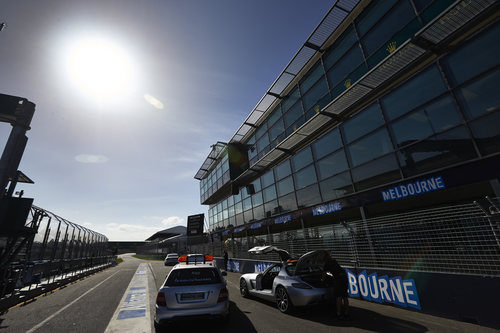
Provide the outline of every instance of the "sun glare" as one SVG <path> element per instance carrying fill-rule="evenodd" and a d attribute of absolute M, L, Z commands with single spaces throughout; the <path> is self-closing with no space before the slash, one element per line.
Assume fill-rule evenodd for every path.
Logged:
<path fill-rule="evenodd" d="M 105 41 L 97 39 L 87 39 L 74 44 L 70 49 L 67 65 L 70 76 L 72 80 L 78 87 L 95 98 L 106 99 L 115 99 L 125 94 L 130 88 L 132 81 L 132 70 L 130 61 L 126 54 L 115 45 Z"/>

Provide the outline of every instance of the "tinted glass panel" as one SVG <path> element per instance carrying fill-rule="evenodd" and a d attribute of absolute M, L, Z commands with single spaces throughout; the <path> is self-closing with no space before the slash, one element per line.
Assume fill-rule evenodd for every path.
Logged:
<path fill-rule="evenodd" d="M 317 204 L 321 202 L 321 197 L 319 191 L 318 184 L 313 185 L 303 189 L 296 192 L 298 207 L 303 207 L 312 206 Z"/>
<path fill-rule="evenodd" d="M 301 80 L 300 85 L 302 93 L 303 93 L 307 92 L 324 73 L 322 66 L 320 61 L 318 61 L 309 71 L 303 79 Z"/>
<path fill-rule="evenodd" d="M 292 157 L 292 163 L 294 171 L 296 171 L 310 164 L 313 160 L 312 156 L 311 149 L 310 147 L 307 147 L 302 150 Z"/>
<path fill-rule="evenodd" d="M 368 8 L 366 8 L 363 12 L 356 20 L 356 24 L 358 31 L 360 35 L 364 35 L 375 23 L 381 19 L 384 15 L 398 0 L 380 0 L 378 1 L 373 1 Z"/>
<path fill-rule="evenodd" d="M 500 108 L 500 98 L 498 90 L 498 87 L 500 83 L 500 70 L 497 70 L 481 77 L 480 78 L 456 91 L 456 95 L 468 118 L 473 118 L 490 111 L 497 110 Z"/>
<path fill-rule="evenodd" d="M 270 127 L 276 121 L 280 118 L 281 118 L 281 109 L 279 104 L 271 113 L 267 119 L 268 126 Z"/>
<path fill-rule="evenodd" d="M 279 165 L 274 168 L 277 181 L 291 174 L 291 170 L 289 160 L 286 160 Z"/>
<path fill-rule="evenodd" d="M 319 159 L 328 154 L 336 150 L 342 146 L 342 144 L 339 133 L 338 128 L 334 128 L 334 129 L 324 135 L 314 143 L 312 145 L 314 153 L 316 159 Z"/>
<path fill-rule="evenodd" d="M 348 149 L 350 156 L 352 165 L 355 166 L 379 156 L 389 152 L 393 150 L 391 142 L 385 128 L 382 128 L 376 132 L 349 145 Z"/>
<path fill-rule="evenodd" d="M 396 160 L 394 156 L 391 154 L 359 167 L 352 169 L 352 175 L 356 190 L 361 190 L 369 188 L 396 180 L 400 179 L 400 174 Z"/>
<path fill-rule="evenodd" d="M 433 134 L 432 129 L 426 115 L 423 110 L 418 110 L 393 123 L 392 128 L 396 142 L 400 146 L 404 146 L 413 143 L 418 140 L 429 136 Z"/>
<path fill-rule="evenodd" d="M 293 191 L 294 189 L 294 187 L 292 177 L 288 177 L 279 182 L 278 183 L 277 185 L 278 195 L 281 196 L 285 195 Z"/>
<path fill-rule="evenodd" d="M 287 195 L 282 197 L 278 199 L 281 212 L 285 212 L 292 211 L 297 209 L 297 204 L 294 192 Z"/>
<path fill-rule="evenodd" d="M 363 60 L 362 54 L 360 49 L 356 44 L 343 58 L 328 71 L 327 76 L 331 87 L 335 86 L 339 81 L 343 81 L 345 77 L 357 67 Z"/>
<path fill-rule="evenodd" d="M 261 177 L 262 186 L 265 187 L 266 187 L 274 183 L 274 181 L 273 170 L 269 171 Z"/>
<path fill-rule="evenodd" d="M 443 98 L 429 105 L 424 108 L 433 128 L 434 132 L 440 132 L 444 130 L 448 129 L 454 126 L 462 121 L 462 119 L 458 112 L 455 104 L 452 98 L 448 95 Z"/>
<path fill-rule="evenodd" d="M 489 68 L 493 67 L 499 63 L 500 48 L 500 44 L 498 41 L 498 37 L 500 34 L 500 24 L 497 24 L 477 38 L 473 38 L 473 40 L 454 53 L 447 57 L 443 63 L 450 73 L 450 77 L 453 84 L 459 84 Z M 478 51 L 480 50 L 488 50 L 486 51 Z"/>
<path fill-rule="evenodd" d="M 296 188 L 299 189 L 303 188 L 317 181 L 316 176 L 314 165 L 310 165 L 310 166 L 294 174 L 295 184 Z"/>
<path fill-rule="evenodd" d="M 269 130 L 270 141 L 275 141 L 278 136 L 284 132 L 284 128 L 282 120 L 278 120 Z"/>
<path fill-rule="evenodd" d="M 255 207 L 253 209 L 253 216 L 255 220 L 260 220 L 264 218 L 265 218 L 264 206 L 263 205 L 259 205 L 261 206 Z"/>
<path fill-rule="evenodd" d="M 403 27 L 414 18 L 415 14 L 413 9 L 408 1 L 399 1 L 398 3 L 388 14 L 384 15 L 384 18 L 375 25 L 374 28 L 363 37 L 362 42 L 365 47 L 367 54 L 371 54 L 382 45 L 387 43 L 392 35 Z"/>
<path fill-rule="evenodd" d="M 331 176 L 347 169 L 348 167 L 347 161 L 345 155 L 344 150 L 340 150 L 340 151 L 328 156 L 317 162 L 318 172 L 318 176 L 320 180 L 325 179 Z"/>
<path fill-rule="evenodd" d="M 349 28 L 346 32 L 344 32 L 342 36 L 328 49 L 323 57 L 325 68 L 329 69 L 332 65 L 338 61 L 344 54 L 357 40 L 356 36 L 353 29 Z"/>
<path fill-rule="evenodd" d="M 262 192 L 258 192 L 252 196 L 252 202 L 254 207 L 262 204 L 263 203 L 263 199 Z"/>
<path fill-rule="evenodd" d="M 243 207 L 244 211 L 248 210 L 252 208 L 252 204 L 251 197 L 248 198 L 244 200 L 243 201 Z"/>
<path fill-rule="evenodd" d="M 266 217 L 268 217 L 274 215 L 279 214 L 278 201 L 276 200 L 271 201 L 271 202 L 264 204 L 264 206 Z"/>
<path fill-rule="evenodd" d="M 320 187 L 322 196 L 324 201 L 333 200 L 344 196 L 353 192 L 353 189 L 350 177 L 348 172 L 345 172 L 320 182 Z"/>
<path fill-rule="evenodd" d="M 257 139 L 261 137 L 267 130 L 267 124 L 265 121 L 264 123 L 260 125 L 257 129 L 255 133 L 255 136 Z"/>
<path fill-rule="evenodd" d="M 243 214 L 245 222 L 250 222 L 254 220 L 253 215 L 253 211 L 251 210 L 247 210 L 249 211 L 245 211 Z"/>
<path fill-rule="evenodd" d="M 456 163 L 476 157 L 476 155 L 470 138 L 465 128 L 461 126 L 457 128 L 423 141 L 404 149 L 399 152 L 400 160 L 403 171 L 406 176 L 410 176 Z"/>
<path fill-rule="evenodd" d="M 326 81 L 327 80 L 323 77 L 316 83 L 312 89 L 305 93 L 303 97 L 303 101 L 304 109 L 308 110 L 308 109 L 316 104 L 328 91 L 328 87 Z"/>
<path fill-rule="evenodd" d="M 296 120 L 303 114 L 301 102 L 297 102 L 284 116 L 284 120 L 286 128 L 287 127 L 293 124 L 295 120 Z"/>
<path fill-rule="evenodd" d="M 276 199 L 276 191 L 275 186 L 271 186 L 263 190 L 263 195 L 265 203 L 266 202 Z"/>
<path fill-rule="evenodd" d="M 432 66 L 389 94 L 381 99 L 382 106 L 388 119 L 393 119 L 401 115 L 435 97 L 446 91 L 446 87 L 442 79 L 440 72 L 436 66 Z"/>
<path fill-rule="evenodd" d="M 259 152 L 263 150 L 266 146 L 268 146 L 270 142 L 267 133 L 263 136 L 257 142 L 257 149 Z"/>
<path fill-rule="evenodd" d="M 382 125 L 384 122 L 380 109 L 377 103 L 370 106 L 343 123 L 343 131 L 346 142 L 350 142 Z"/>
<path fill-rule="evenodd" d="M 293 105 L 296 103 L 299 98 L 299 92 L 298 87 L 295 87 L 289 94 L 288 96 L 284 98 L 283 102 L 281 103 L 282 111 L 285 112 Z"/>
<path fill-rule="evenodd" d="M 470 127 L 476 140 L 476 142 L 482 154 L 486 155 L 498 152 L 500 151 L 500 112 L 497 111 L 485 117 L 483 117 L 470 123 Z"/>

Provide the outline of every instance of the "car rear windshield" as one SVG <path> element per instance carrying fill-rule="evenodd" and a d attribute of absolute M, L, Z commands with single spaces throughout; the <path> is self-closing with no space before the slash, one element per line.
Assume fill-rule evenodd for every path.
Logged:
<path fill-rule="evenodd" d="M 179 269 L 171 271 L 165 284 L 165 286 L 179 286 L 196 285 L 213 284 L 221 282 L 220 276 L 216 268 L 189 268 L 187 269 Z"/>

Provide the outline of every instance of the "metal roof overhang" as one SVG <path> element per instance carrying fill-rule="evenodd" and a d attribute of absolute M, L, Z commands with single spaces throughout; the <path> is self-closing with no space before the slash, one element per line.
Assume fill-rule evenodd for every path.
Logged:
<path fill-rule="evenodd" d="M 496 1 L 486 0 L 475 3 L 467 10 L 463 10 L 457 20 L 443 20 L 462 1 L 457 1 L 440 15 L 415 34 L 414 38 L 408 40 L 357 81 L 353 85 L 311 118 L 293 133 L 265 155 L 234 181 L 238 184 L 243 184 L 258 173 L 274 164 L 282 158 L 286 151 L 294 153 L 296 149 L 314 133 L 319 131 L 328 124 L 340 121 L 351 106 L 360 101 L 367 95 L 383 85 L 401 71 L 417 61 L 426 53 L 430 54 L 433 49 L 467 23 L 486 9 Z M 424 48 L 412 42 L 421 38 L 426 39 L 428 47 Z"/>
<path fill-rule="evenodd" d="M 199 180 L 203 179 L 211 168 L 212 164 L 216 161 L 219 155 L 227 145 L 226 143 L 222 142 L 218 142 L 212 146 L 212 150 L 211 151 L 200 168 L 196 174 L 194 178 Z"/>

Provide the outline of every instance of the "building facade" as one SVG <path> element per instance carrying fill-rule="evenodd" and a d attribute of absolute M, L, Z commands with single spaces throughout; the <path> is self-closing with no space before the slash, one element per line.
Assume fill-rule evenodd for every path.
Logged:
<path fill-rule="evenodd" d="M 336 1 L 333 7 L 249 116 L 228 144 L 217 143 L 195 178 L 200 179 L 201 202 L 209 205 L 208 215 L 211 232 L 229 230 L 234 233 L 250 230 L 255 234 L 282 230 L 294 229 L 453 203 L 469 201 L 486 196 L 499 196 L 500 100 L 496 86 L 500 81 L 498 40 L 500 35 L 496 2 L 411 0 L 387 1 Z"/>

